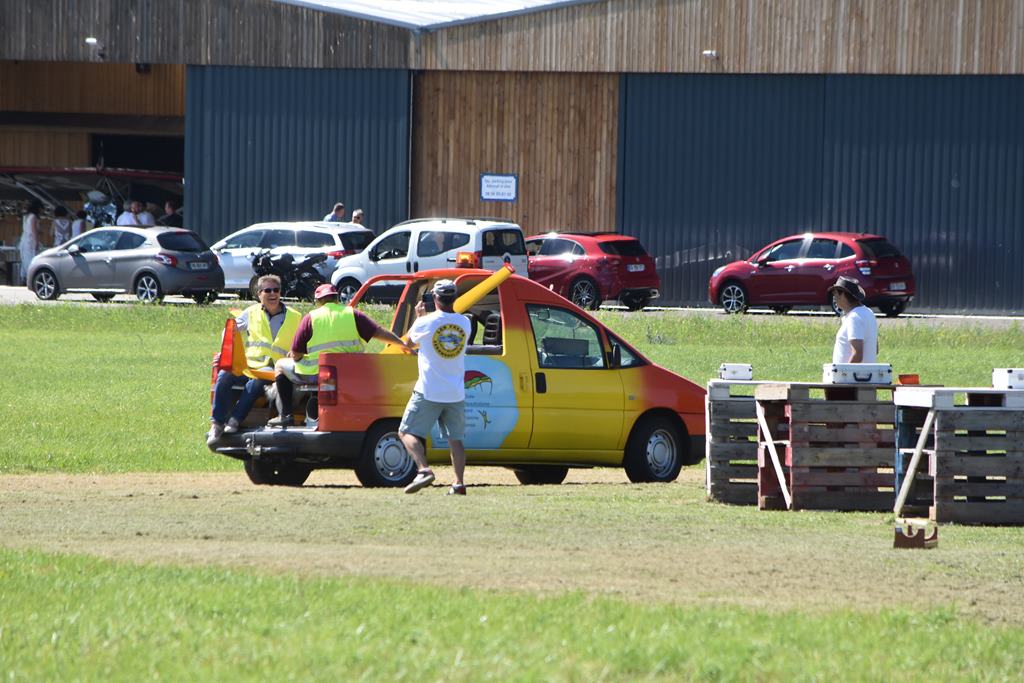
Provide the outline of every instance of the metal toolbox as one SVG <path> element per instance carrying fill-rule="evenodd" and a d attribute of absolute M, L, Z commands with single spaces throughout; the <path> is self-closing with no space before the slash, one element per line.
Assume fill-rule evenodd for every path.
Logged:
<path fill-rule="evenodd" d="M 992 375 L 992 387 L 998 389 L 1024 389 L 1024 369 L 1020 368 L 994 368 Z"/>
<path fill-rule="evenodd" d="M 891 364 L 875 363 L 825 363 L 823 367 L 823 373 L 822 384 L 865 384 L 892 385 L 892 369 Z"/>
<path fill-rule="evenodd" d="M 752 365 L 748 364 L 726 363 L 721 363 L 718 374 L 719 379 L 728 380 L 752 380 Z"/>

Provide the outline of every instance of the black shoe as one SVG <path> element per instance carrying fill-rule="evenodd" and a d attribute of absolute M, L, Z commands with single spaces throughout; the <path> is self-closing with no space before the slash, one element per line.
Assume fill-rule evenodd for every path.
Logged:
<path fill-rule="evenodd" d="M 269 420 L 267 424 L 268 427 L 291 427 L 295 425 L 294 416 L 289 414 L 290 415 L 280 416 Z"/>

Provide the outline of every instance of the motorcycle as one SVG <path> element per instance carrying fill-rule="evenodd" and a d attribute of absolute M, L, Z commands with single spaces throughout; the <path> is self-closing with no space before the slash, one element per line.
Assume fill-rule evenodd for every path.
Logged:
<path fill-rule="evenodd" d="M 255 253 L 251 258 L 255 274 L 250 283 L 250 291 L 254 299 L 258 297 L 257 282 L 261 276 L 273 274 L 281 278 L 282 288 L 281 296 L 303 299 L 310 301 L 314 300 L 315 291 L 318 286 L 327 282 L 315 266 L 328 258 L 327 253 L 313 254 L 296 263 L 293 256 L 287 253 L 273 255 L 268 248 Z"/>

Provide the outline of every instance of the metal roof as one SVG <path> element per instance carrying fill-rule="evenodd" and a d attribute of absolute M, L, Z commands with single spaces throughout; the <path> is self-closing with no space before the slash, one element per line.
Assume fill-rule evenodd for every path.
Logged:
<path fill-rule="evenodd" d="M 281 3 L 307 7 L 416 30 L 429 30 L 462 24 L 471 23 L 573 5 L 594 2 L 598 0 L 273 0 Z"/>

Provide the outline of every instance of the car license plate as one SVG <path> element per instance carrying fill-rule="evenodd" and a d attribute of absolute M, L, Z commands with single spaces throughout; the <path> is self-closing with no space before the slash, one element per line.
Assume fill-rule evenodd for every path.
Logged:
<path fill-rule="evenodd" d="M 889 289 L 892 291 L 906 291 L 906 282 L 895 282 L 891 283 Z"/>
<path fill-rule="evenodd" d="M 645 264 L 627 264 L 627 272 L 641 272 L 645 270 Z"/>
<path fill-rule="evenodd" d="M 204 271 L 209 269 L 209 263 L 205 262 L 198 261 L 196 262 L 190 262 L 189 266 L 191 270 L 198 271 Z"/>

